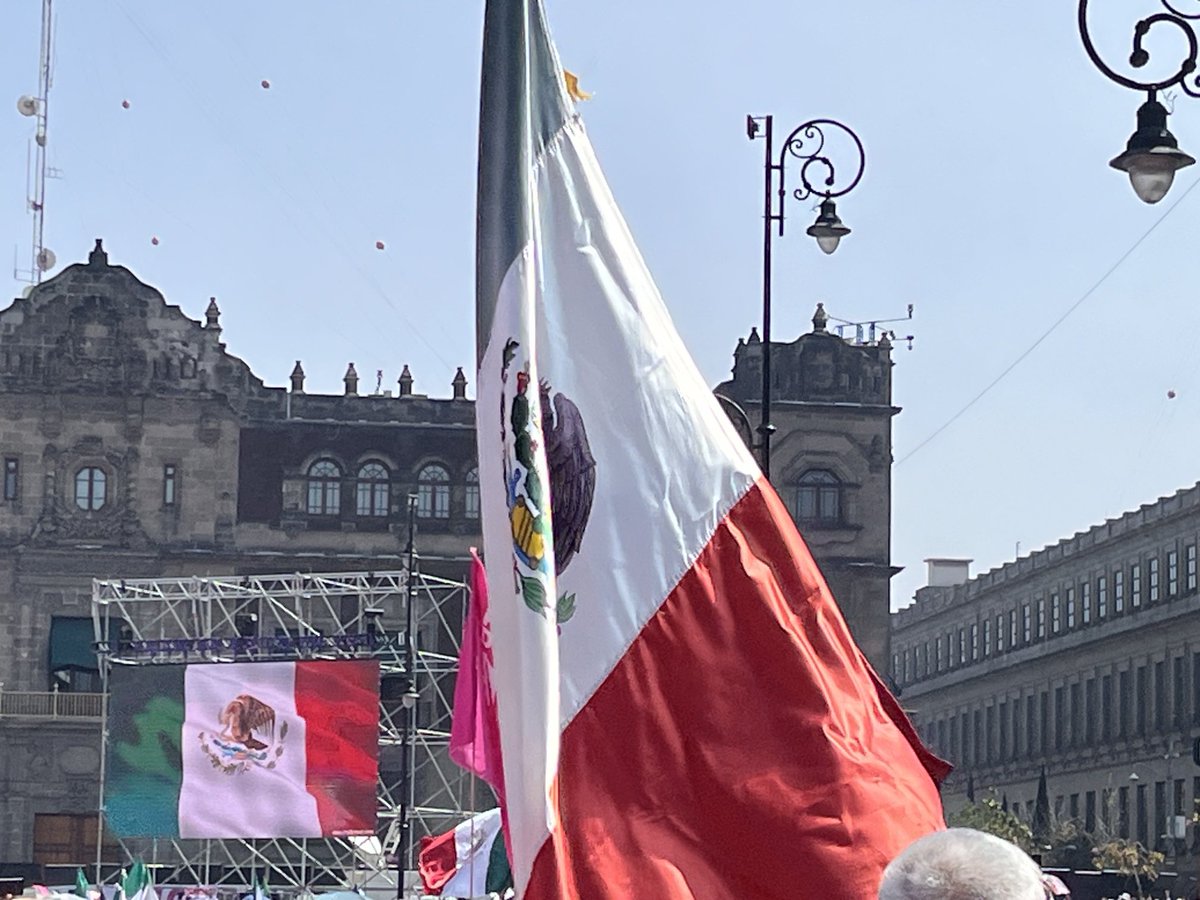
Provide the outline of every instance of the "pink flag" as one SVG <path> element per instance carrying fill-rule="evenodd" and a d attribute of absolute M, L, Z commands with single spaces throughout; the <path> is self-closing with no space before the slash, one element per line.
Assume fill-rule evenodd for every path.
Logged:
<path fill-rule="evenodd" d="M 488 595 L 485 569 L 473 548 L 472 557 L 469 605 L 464 625 L 459 668 L 455 689 L 449 751 L 452 760 L 463 768 L 478 775 L 493 788 L 502 807 L 504 803 L 504 785 L 497 710 L 491 675 L 494 663 L 488 620 Z"/>

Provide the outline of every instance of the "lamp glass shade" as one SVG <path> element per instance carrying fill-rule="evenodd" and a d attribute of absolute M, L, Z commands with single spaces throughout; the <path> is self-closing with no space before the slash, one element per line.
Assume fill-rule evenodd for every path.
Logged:
<path fill-rule="evenodd" d="M 826 254 L 832 254 L 837 248 L 840 242 L 841 236 L 836 234 L 829 234 L 825 235 L 817 235 L 816 241 L 820 249 Z"/>
<path fill-rule="evenodd" d="M 1165 168 L 1143 170 L 1132 168 L 1128 172 L 1133 189 L 1138 198 L 1149 205 L 1159 202 L 1166 194 L 1173 183 L 1175 169 Z"/>

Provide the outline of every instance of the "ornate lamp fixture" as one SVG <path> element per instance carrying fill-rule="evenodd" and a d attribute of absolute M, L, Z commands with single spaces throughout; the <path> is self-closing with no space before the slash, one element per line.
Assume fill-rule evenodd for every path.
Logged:
<path fill-rule="evenodd" d="M 1157 81 L 1141 81 L 1117 72 L 1103 61 L 1093 43 L 1088 30 L 1087 11 L 1089 0 L 1080 0 L 1078 15 L 1080 34 L 1088 56 L 1101 72 L 1119 85 L 1147 93 L 1147 99 L 1138 110 L 1136 129 L 1129 139 L 1125 150 L 1109 162 L 1112 167 L 1127 173 L 1137 196 L 1146 203 L 1158 203 L 1171 188 L 1176 171 L 1196 162 L 1192 156 L 1179 149 L 1177 140 L 1167 127 L 1168 110 L 1158 101 L 1158 92 L 1177 85 L 1188 96 L 1200 97 L 1200 80 L 1195 75 L 1199 46 L 1192 22 L 1200 19 L 1200 14 L 1186 14 L 1178 10 L 1167 0 L 1159 0 L 1167 11 L 1156 13 L 1136 23 L 1129 65 L 1135 69 L 1142 69 L 1150 62 L 1150 55 L 1142 43 L 1155 24 L 1171 24 L 1183 34 L 1187 44 L 1187 53 L 1174 74 Z"/>

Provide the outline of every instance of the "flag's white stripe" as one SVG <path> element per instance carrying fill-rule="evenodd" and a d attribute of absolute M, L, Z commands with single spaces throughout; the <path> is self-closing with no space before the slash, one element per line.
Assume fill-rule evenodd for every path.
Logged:
<path fill-rule="evenodd" d="M 576 592 L 577 615 L 561 633 L 562 674 L 560 720 L 565 728 L 698 556 L 727 512 L 755 481 L 760 472 L 686 350 L 608 188 L 580 120 L 567 124 L 543 159 L 536 175 L 542 269 L 539 281 L 539 363 L 542 376 L 579 406 L 597 464 L 595 501 L 585 534 L 583 550 L 558 579 L 558 592 Z"/>
<path fill-rule="evenodd" d="M 516 883 L 526 884 L 534 856 L 556 824 L 548 793 L 556 774 L 561 730 L 576 715 L 699 554 L 728 510 L 757 481 L 758 469 L 687 353 L 607 188 L 581 124 L 575 119 L 560 131 L 535 166 L 533 238 L 502 281 L 491 334 L 480 370 L 477 421 L 496 678 Z M 544 379 L 578 406 L 596 464 L 596 494 L 580 552 L 553 585 L 552 600 L 567 591 L 576 593 L 576 615 L 559 633 L 552 622 L 525 608 L 512 574 L 512 542 L 504 485 L 505 430 L 516 371 L 529 361 L 532 385 Z M 522 343 L 509 368 L 509 384 L 500 385 L 504 349 L 510 338 Z"/>
<path fill-rule="evenodd" d="M 483 532 L 488 555 L 489 613 L 492 644 L 496 649 L 494 673 L 504 766 L 514 880 L 521 886 L 527 881 L 534 856 L 556 823 L 548 794 L 557 769 L 559 745 L 559 665 L 555 624 L 527 609 L 515 585 L 503 463 L 507 450 L 503 434 L 510 430 L 506 414 L 502 419 L 500 374 L 507 340 L 514 337 L 521 343 L 520 356 L 510 364 L 509 391 L 517 370 L 531 357 L 534 330 L 531 321 L 535 275 L 534 244 L 526 245 L 501 282 L 492 337 L 481 365 L 480 392 L 476 407 L 480 465 L 483 505 Z M 537 369 L 532 364 L 532 384 L 537 385 Z"/>
<path fill-rule="evenodd" d="M 180 835 L 185 838 L 294 837 L 321 837 L 321 830 L 315 799 L 306 789 L 306 730 L 304 720 L 296 713 L 294 663 L 237 663 L 224 665 L 212 664 L 189 666 L 185 673 L 185 718 L 182 741 L 183 774 L 179 804 Z M 228 772 L 212 764 L 213 736 L 221 734 L 220 714 L 227 704 L 242 694 L 250 694 L 275 710 L 274 740 L 270 742 L 269 759 L 247 765 L 244 771 Z"/>

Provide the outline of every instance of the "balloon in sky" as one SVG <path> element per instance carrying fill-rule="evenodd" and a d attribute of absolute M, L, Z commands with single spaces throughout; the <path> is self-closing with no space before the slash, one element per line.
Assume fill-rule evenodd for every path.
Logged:
<path fill-rule="evenodd" d="M 261 82 L 261 87 L 264 89 L 269 89 L 271 85 L 270 84 L 269 80 L 263 79 Z"/>
<path fill-rule="evenodd" d="M 377 250 L 385 250 L 385 243 L 382 241 L 376 241 L 375 246 Z"/>
<path fill-rule="evenodd" d="M 159 245 L 159 240 L 156 236 L 152 236 L 151 240 L 151 244 L 155 246 Z"/>
<path fill-rule="evenodd" d="M 129 109 L 130 107 L 130 102 L 126 99 L 122 101 L 121 105 L 123 109 Z"/>
<path fill-rule="evenodd" d="M 1168 389 L 1167 394 L 1168 399 L 1174 399 L 1176 396 L 1176 392 L 1173 390 L 1169 390 Z"/>

